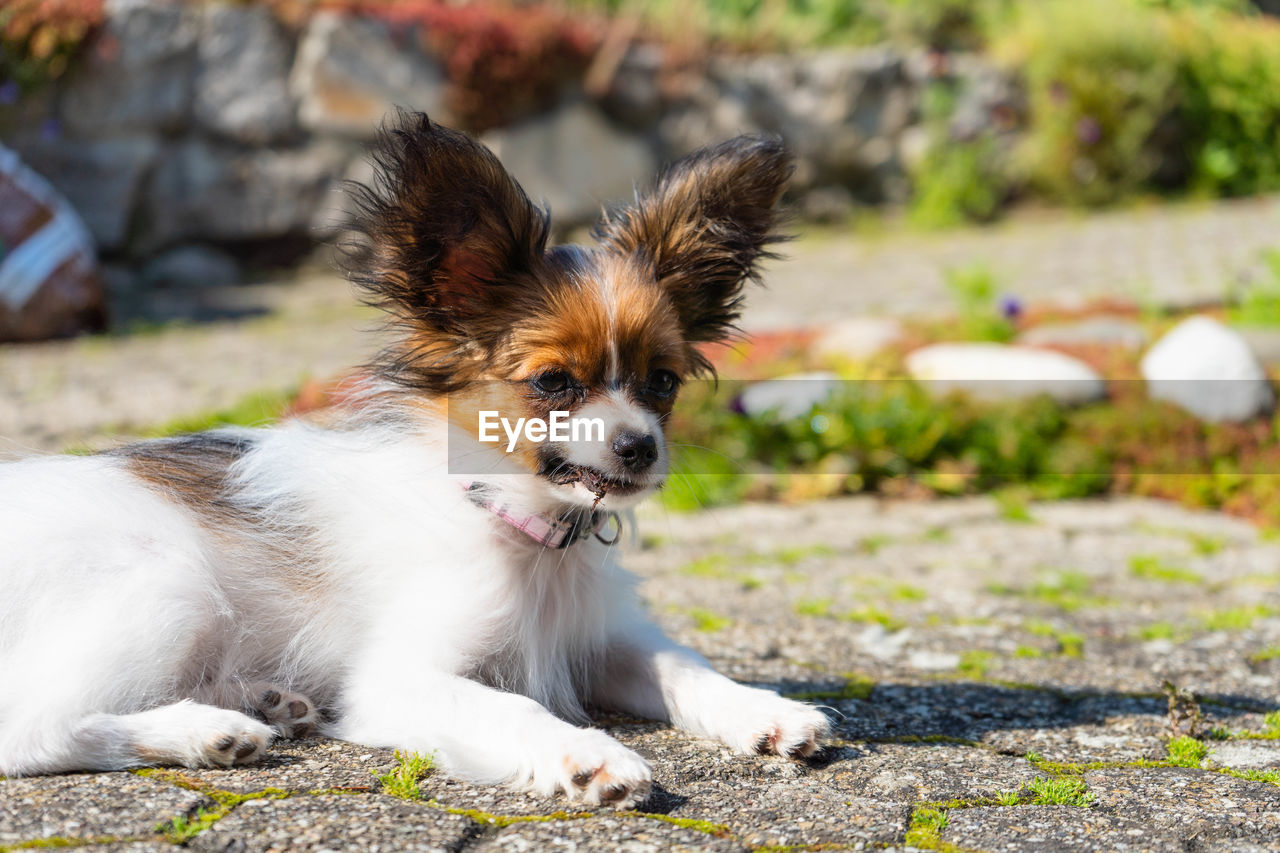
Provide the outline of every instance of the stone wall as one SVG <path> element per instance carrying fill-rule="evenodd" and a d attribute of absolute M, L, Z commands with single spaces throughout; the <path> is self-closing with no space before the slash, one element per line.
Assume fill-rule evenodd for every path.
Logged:
<path fill-rule="evenodd" d="M 204 273 L 234 277 L 234 263 L 225 252 L 210 262 L 211 251 L 277 243 L 301 247 L 333 235 L 341 220 L 340 180 L 368 176 L 362 149 L 393 104 L 424 111 L 447 122 L 445 77 L 438 62 L 421 50 L 418 34 L 366 19 L 318 13 L 299 31 L 286 30 L 262 7 L 147 0 L 108 0 L 108 23 L 86 47 L 81 62 L 54 88 L 0 111 L 0 137 L 65 194 L 85 218 L 104 257 L 147 274 L 182 268 L 173 258 L 204 257 Z M 673 74 L 660 47 L 637 44 L 626 53 L 605 92 L 594 98 L 572 89 L 546 113 L 484 137 L 535 198 L 548 202 L 561 227 L 589 223 L 610 200 L 628 197 L 663 161 L 741 132 L 780 133 L 799 155 L 794 193 L 802 211 L 818 217 L 840 216 L 859 203 L 903 202 L 909 192 L 908 167 L 924 148 L 920 103 L 924 85 L 938 71 L 924 56 L 907 56 L 886 48 L 782 56 L 715 58 Z M 962 100 L 981 113 L 1015 97 L 1012 87 L 994 72 L 965 59 L 956 65 Z"/>

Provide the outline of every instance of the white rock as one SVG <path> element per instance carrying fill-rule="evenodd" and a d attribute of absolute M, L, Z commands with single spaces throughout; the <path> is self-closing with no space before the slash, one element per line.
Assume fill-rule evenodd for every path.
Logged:
<path fill-rule="evenodd" d="M 1081 404 L 1101 398 L 1105 393 L 1105 382 L 1091 367 L 1075 358 L 1056 352 L 1025 347 L 986 343 L 946 343 L 927 346 L 913 352 L 907 357 L 906 366 L 912 378 L 925 383 L 935 392 L 964 391 L 983 400 L 1010 400 L 1045 394 L 1063 404 Z"/>
<path fill-rule="evenodd" d="M 821 356 L 841 358 L 857 361 L 864 360 L 882 351 L 901 336 L 903 331 L 901 322 L 894 318 L 865 316 L 844 319 L 828 325 L 819 334 L 812 346 L 814 353 Z"/>
<path fill-rule="evenodd" d="M 1240 334 L 1209 317 L 1195 316 L 1181 322 L 1156 343 L 1142 359 L 1141 370 L 1152 398 L 1172 402 L 1204 420 L 1214 422 L 1247 420 L 1269 410 L 1274 403 L 1274 394 L 1263 368 L 1245 340 Z"/>
<path fill-rule="evenodd" d="M 737 402 L 743 413 L 755 417 L 761 417 L 772 413 L 784 420 L 807 416 L 813 407 L 830 399 L 838 387 L 840 380 L 836 374 L 824 370 L 794 374 L 754 383 L 746 387 L 738 397 Z"/>
<path fill-rule="evenodd" d="M 195 88 L 195 117 L 204 128 L 239 141 L 259 144 L 275 141 L 287 136 L 294 128 L 294 108 L 287 89 L 288 66 L 291 47 L 269 9 L 213 4 L 202 9 L 202 28 L 198 51 L 199 65 Z"/>
<path fill-rule="evenodd" d="M 546 201 L 560 225 L 582 224 L 598 218 L 603 203 L 632 198 L 636 185 L 649 180 L 657 164 L 648 145 L 635 136 L 615 129 L 595 107 L 583 102 L 574 102 L 525 123 L 488 134 L 484 140 L 522 185 L 534 202 Z"/>
<path fill-rule="evenodd" d="M 173 146 L 154 173 L 146 199 L 145 226 L 139 241 L 147 251 L 181 242 L 227 241 L 308 234 L 319 209 L 330 196 L 330 184 L 344 172 L 353 152 L 332 141 L 321 141 L 299 149 L 250 149 L 193 140 Z"/>
<path fill-rule="evenodd" d="M 400 45 L 393 39 L 385 26 L 376 21 L 321 11 L 312 17 L 301 39 L 289 83 L 293 95 L 300 101 L 299 118 L 304 127 L 315 132 L 343 134 L 363 138 L 371 138 L 388 112 L 395 106 L 428 113 L 434 118 L 442 119 L 445 79 L 438 64 L 410 45 Z"/>
<path fill-rule="evenodd" d="M 111 132 L 175 131 L 185 126 L 191 107 L 200 13 L 191 4 L 160 2 L 156 0 L 108 0 L 104 8 L 106 19 L 104 27 L 83 52 L 84 58 L 68 74 L 60 101 L 61 115 L 68 130 L 96 140 Z"/>

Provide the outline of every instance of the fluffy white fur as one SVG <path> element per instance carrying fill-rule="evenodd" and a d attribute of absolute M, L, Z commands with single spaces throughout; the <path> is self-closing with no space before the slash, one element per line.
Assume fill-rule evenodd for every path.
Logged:
<path fill-rule="evenodd" d="M 112 456 L 36 458 L 0 466 L 0 772 L 9 776 L 77 770 L 111 770 L 147 764 L 224 765 L 254 760 L 290 721 L 260 706 L 266 686 L 300 695 L 332 713 L 321 732 L 358 743 L 428 752 L 456 776 L 628 807 L 646 798 L 651 770 L 641 757 L 585 722 L 583 701 L 658 719 L 725 742 L 737 750 L 808 754 L 828 727 L 820 711 L 715 674 L 700 656 L 671 642 L 644 616 L 610 548 L 592 539 L 560 551 L 545 550 L 467 499 L 447 463 L 442 427 L 405 416 L 373 418 L 329 428 L 294 421 L 269 430 L 236 432 L 253 446 L 234 466 L 235 503 L 254 512 L 255 524 L 230 524 L 161 493 L 130 473 L 123 458 Z M 552 487 L 534 475 L 496 474 L 488 478 L 506 499 L 535 512 L 553 508 Z M 277 724 L 274 730 L 245 713 L 256 710 Z"/>

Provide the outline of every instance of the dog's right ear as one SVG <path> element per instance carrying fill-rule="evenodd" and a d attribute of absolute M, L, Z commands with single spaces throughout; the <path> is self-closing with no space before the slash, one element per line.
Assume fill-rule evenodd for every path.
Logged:
<path fill-rule="evenodd" d="M 350 278 L 368 294 L 370 302 L 384 309 L 408 332 L 409 340 L 383 360 L 382 371 L 403 384 L 435 391 L 453 390 L 466 382 L 468 359 L 475 362 L 507 326 L 501 319 L 520 307 L 527 277 L 541 265 L 549 233 L 548 214 L 535 206 L 491 151 L 464 133 L 433 123 L 425 114 L 400 111 L 381 130 L 371 153 L 376 175 L 372 184 L 351 186 L 356 212 L 349 226 L 357 238 L 344 249 L 344 266 Z"/>
<path fill-rule="evenodd" d="M 612 213 L 596 230 L 597 239 L 610 251 L 638 257 L 646 263 L 678 314 L 689 342 L 719 341 L 733 334 L 740 309 L 744 283 L 759 276 L 759 261 L 772 255 L 766 247 L 783 239 L 775 230 L 779 217 L 777 205 L 793 169 L 792 157 L 779 139 L 744 136 L 693 153 L 668 168 L 651 191 L 639 195 L 634 204 Z"/>

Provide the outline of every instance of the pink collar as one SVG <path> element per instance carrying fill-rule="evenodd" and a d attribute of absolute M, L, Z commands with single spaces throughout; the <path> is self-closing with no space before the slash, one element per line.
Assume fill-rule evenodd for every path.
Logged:
<path fill-rule="evenodd" d="M 539 514 L 522 514 L 515 512 L 507 505 L 492 500 L 488 497 L 489 489 L 487 484 L 479 482 L 462 482 L 467 496 L 473 503 L 490 511 L 511 526 L 525 534 L 547 549 L 563 549 L 593 535 L 603 544 L 611 545 L 619 541 L 621 530 L 621 520 L 617 513 L 610 511 L 570 510 L 557 517 L 549 519 Z M 601 535 L 610 522 L 614 523 L 614 534 L 610 539 Z"/>

